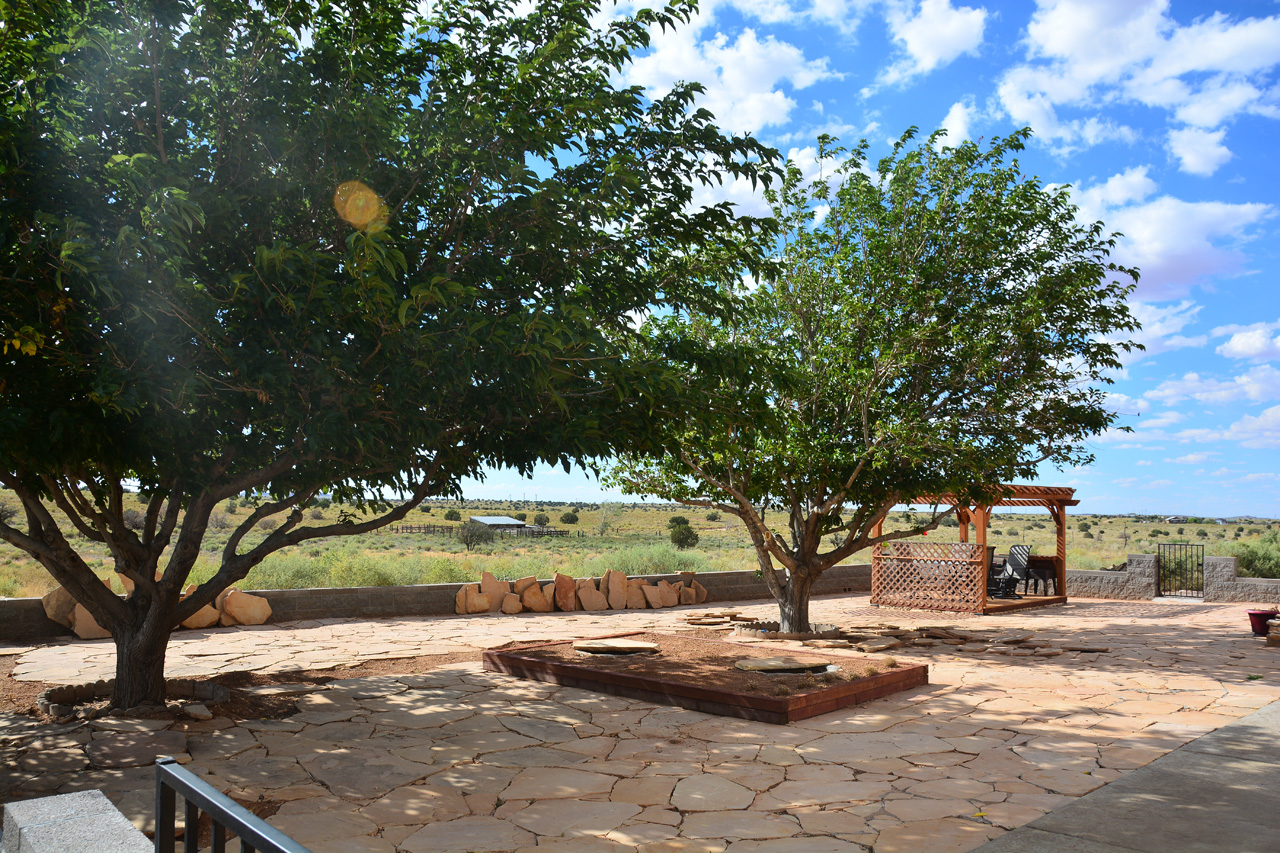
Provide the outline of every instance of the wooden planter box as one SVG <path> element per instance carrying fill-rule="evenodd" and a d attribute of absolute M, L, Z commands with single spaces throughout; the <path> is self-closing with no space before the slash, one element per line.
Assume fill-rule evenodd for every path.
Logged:
<path fill-rule="evenodd" d="M 575 641 L 568 640 L 483 652 L 483 669 L 528 679 L 611 694 L 660 704 L 673 705 L 712 714 L 783 725 L 928 684 L 928 665 L 904 665 L 883 673 L 801 694 L 779 697 L 754 695 L 640 675 L 596 669 L 587 664 L 566 664 L 529 655 L 529 651 L 570 644 Z M 804 655 L 828 660 L 836 664 L 850 664 L 851 658 L 814 653 L 806 648 Z M 734 646 L 743 649 L 743 657 L 749 656 L 748 647 L 716 640 L 699 640 L 709 646 Z M 634 636 L 650 632 L 629 632 L 608 637 Z"/>

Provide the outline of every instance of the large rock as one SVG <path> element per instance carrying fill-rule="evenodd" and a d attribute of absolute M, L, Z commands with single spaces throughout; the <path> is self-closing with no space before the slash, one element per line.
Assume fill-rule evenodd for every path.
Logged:
<path fill-rule="evenodd" d="M 522 601 L 520 596 L 513 593 L 506 593 L 501 601 L 500 608 L 503 613 L 510 614 L 520 613 L 523 609 Z"/>
<path fill-rule="evenodd" d="M 478 584 L 461 584 L 455 596 L 455 613 L 462 615 L 467 615 L 466 603 L 467 601 L 466 595 L 468 586 L 472 588 L 474 592 L 479 592 Z"/>
<path fill-rule="evenodd" d="M 686 586 L 682 583 L 679 587 L 678 591 L 679 595 L 679 603 L 683 605 L 689 605 L 698 603 L 695 591 L 691 588 Z"/>
<path fill-rule="evenodd" d="M 51 620 L 69 629 L 72 629 L 72 616 L 77 604 L 75 600 L 65 588 L 59 586 L 42 597 L 42 604 L 47 617 Z"/>
<path fill-rule="evenodd" d="M 660 580 L 657 585 L 659 592 L 662 607 L 671 607 L 679 604 L 679 594 L 674 586 L 664 580 Z"/>
<path fill-rule="evenodd" d="M 645 609 L 649 606 L 644 590 L 648 586 L 643 584 L 635 586 L 628 586 L 626 592 L 626 605 L 627 609 Z"/>
<path fill-rule="evenodd" d="M 602 579 L 601 586 L 601 591 L 605 593 L 610 607 L 618 610 L 625 609 L 627 605 L 627 577 L 621 572 L 609 570 Z"/>
<path fill-rule="evenodd" d="M 480 593 L 490 596 L 490 612 L 496 612 L 501 609 L 506 595 L 511 592 L 511 586 L 506 582 L 500 580 L 486 570 L 482 575 L 480 583 Z"/>
<path fill-rule="evenodd" d="M 71 629 L 80 639 L 100 639 L 110 637 L 110 633 L 99 625 L 86 608 L 77 603 L 74 607 L 71 619 Z"/>
<path fill-rule="evenodd" d="M 466 589 L 464 606 L 468 614 L 475 614 L 492 612 L 492 600 L 489 594 L 478 591 L 478 585 L 471 584 Z"/>
<path fill-rule="evenodd" d="M 577 585 L 574 579 L 557 572 L 554 577 L 554 593 L 556 608 L 562 611 L 574 611 L 578 609 L 577 600 Z"/>
<path fill-rule="evenodd" d="M 660 589 L 655 586 L 646 584 L 640 588 L 650 608 L 659 609 L 664 606 Z"/>
<path fill-rule="evenodd" d="M 263 597 L 242 592 L 237 590 L 224 597 L 222 608 L 222 614 L 231 616 L 237 624 L 248 625 L 263 625 L 270 619 L 272 612 L 269 602 Z"/>
<path fill-rule="evenodd" d="M 694 602 L 697 604 L 705 603 L 708 597 L 708 592 L 705 587 L 695 580 L 694 580 L 691 585 L 696 597 Z"/>
<path fill-rule="evenodd" d="M 211 627 L 217 624 L 221 614 L 212 605 L 205 605 L 193 615 L 181 623 L 183 627 L 190 629 L 201 629 Z M 195 584 L 188 586 L 184 594 L 184 599 L 192 594 L 197 588 Z"/>
<path fill-rule="evenodd" d="M 589 588 L 593 590 L 598 590 L 595 579 L 591 577 L 585 577 L 576 579 L 576 586 L 579 591 L 583 589 Z"/>
<path fill-rule="evenodd" d="M 599 591 L 593 586 L 583 587 L 578 589 L 577 594 L 582 610 L 587 611 L 601 611 L 609 609 L 609 603 L 605 595 Z"/>
<path fill-rule="evenodd" d="M 233 616 L 226 611 L 224 606 L 226 598 L 235 592 L 239 591 L 237 587 L 232 587 L 219 593 L 215 599 L 214 605 L 220 614 L 219 624 L 223 626 L 233 626 L 237 624 Z"/>
<path fill-rule="evenodd" d="M 512 590 L 515 594 L 520 595 L 529 587 L 537 585 L 538 582 L 535 576 L 524 577 L 513 582 Z"/>
<path fill-rule="evenodd" d="M 527 587 L 520 595 L 521 602 L 525 610 L 536 612 L 549 612 L 553 610 L 553 601 L 544 594 L 542 589 L 536 584 Z"/>

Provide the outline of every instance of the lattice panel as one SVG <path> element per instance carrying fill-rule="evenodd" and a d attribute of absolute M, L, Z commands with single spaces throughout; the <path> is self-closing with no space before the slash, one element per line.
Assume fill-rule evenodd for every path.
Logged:
<path fill-rule="evenodd" d="M 914 542 L 899 540 L 875 546 L 872 557 L 872 604 L 889 607 L 967 612 L 981 612 L 984 603 L 987 571 L 985 549 L 974 543 Z"/>

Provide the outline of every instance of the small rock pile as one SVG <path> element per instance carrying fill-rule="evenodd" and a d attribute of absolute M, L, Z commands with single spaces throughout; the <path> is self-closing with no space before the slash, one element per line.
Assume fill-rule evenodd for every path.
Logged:
<path fill-rule="evenodd" d="M 694 579 L 693 573 L 682 573 L 682 580 L 673 584 L 663 579 L 653 585 L 642 579 L 628 577 L 623 573 L 609 570 L 600 578 L 574 578 L 557 573 L 552 581 L 540 581 L 532 576 L 509 582 L 500 580 L 488 572 L 483 572 L 481 582 L 463 585 L 458 591 L 455 602 L 455 612 L 459 614 L 540 612 L 567 611 L 595 611 L 670 607 L 682 604 L 700 604 L 705 602 L 708 594 L 706 589 Z"/>
<path fill-rule="evenodd" d="M 182 623 L 182 628 L 201 629 L 215 626 L 252 625 L 265 624 L 273 614 L 270 605 L 265 598 L 247 593 L 233 587 L 218 594 L 213 605 L 206 605 Z M 86 608 L 77 602 L 66 589 L 60 586 L 42 597 L 43 608 L 48 618 L 69 629 L 81 639 L 100 639 L 110 637 L 110 632 L 100 626 Z M 124 597 L 128 598 L 133 593 L 133 582 L 123 575 L 120 575 L 126 591 Z M 189 585 L 184 592 L 183 598 L 192 594 L 197 586 Z M 103 582 L 110 586 L 109 581 L 105 578 Z"/>
<path fill-rule="evenodd" d="M 1031 632 L 982 632 L 949 627 L 932 626 L 910 627 L 888 626 L 854 626 L 839 628 L 839 637 L 805 640 L 804 645 L 817 648 L 849 648 L 868 653 L 878 653 L 897 648 L 929 648 L 948 649 L 965 653 L 986 653 L 1022 657 L 1054 657 L 1068 651 L 1097 653 L 1108 652 L 1108 647 L 1082 644 L 1070 644 L 1035 638 Z"/>
<path fill-rule="evenodd" d="M 97 719 L 107 715 L 110 711 L 105 704 L 77 709 L 75 705 L 99 702 L 110 698 L 115 685 L 114 678 L 83 684 L 53 686 L 41 692 L 36 701 L 38 711 L 60 720 Z M 230 698 L 230 691 L 227 687 L 210 682 L 187 679 L 166 679 L 166 696 L 177 700 L 181 711 L 193 719 L 207 720 L 213 717 L 206 705 L 224 702 Z M 137 711 L 151 711 L 155 708 L 128 709 L 125 714 Z"/>

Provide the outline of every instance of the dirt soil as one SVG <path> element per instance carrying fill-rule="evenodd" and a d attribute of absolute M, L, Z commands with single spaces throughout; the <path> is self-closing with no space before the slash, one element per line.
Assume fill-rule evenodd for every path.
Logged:
<path fill-rule="evenodd" d="M 523 656 L 604 671 L 623 673 L 756 696 L 782 696 L 815 693 L 837 684 L 856 681 L 894 667 L 896 663 L 860 657 L 833 656 L 724 642 L 705 637 L 651 633 L 626 634 L 629 639 L 656 643 L 660 650 L 655 654 L 603 655 L 578 652 L 573 647 L 573 641 L 559 641 L 531 650 L 528 643 L 517 646 Z M 740 670 L 734 665 L 739 659 L 792 656 L 807 661 L 835 663 L 838 671 L 816 674 L 772 674 Z"/>
<path fill-rule="evenodd" d="M 238 721 L 252 719 L 280 719 L 297 712 L 294 698 L 279 696 L 255 696 L 240 693 L 233 688 L 278 684 L 324 684 L 334 680 L 382 675 L 412 674 L 454 663 L 480 661 L 480 652 L 470 652 L 370 661 L 351 667 L 278 673 L 267 673 L 243 671 L 220 674 L 208 680 L 232 688 L 232 697 L 228 701 L 210 705 L 215 714 Z M 12 673 L 18 660 L 17 656 L 0 656 L 0 711 L 36 715 L 36 697 L 50 684 L 13 680 Z M 144 716 L 173 716 L 174 711 L 158 709 Z"/>

